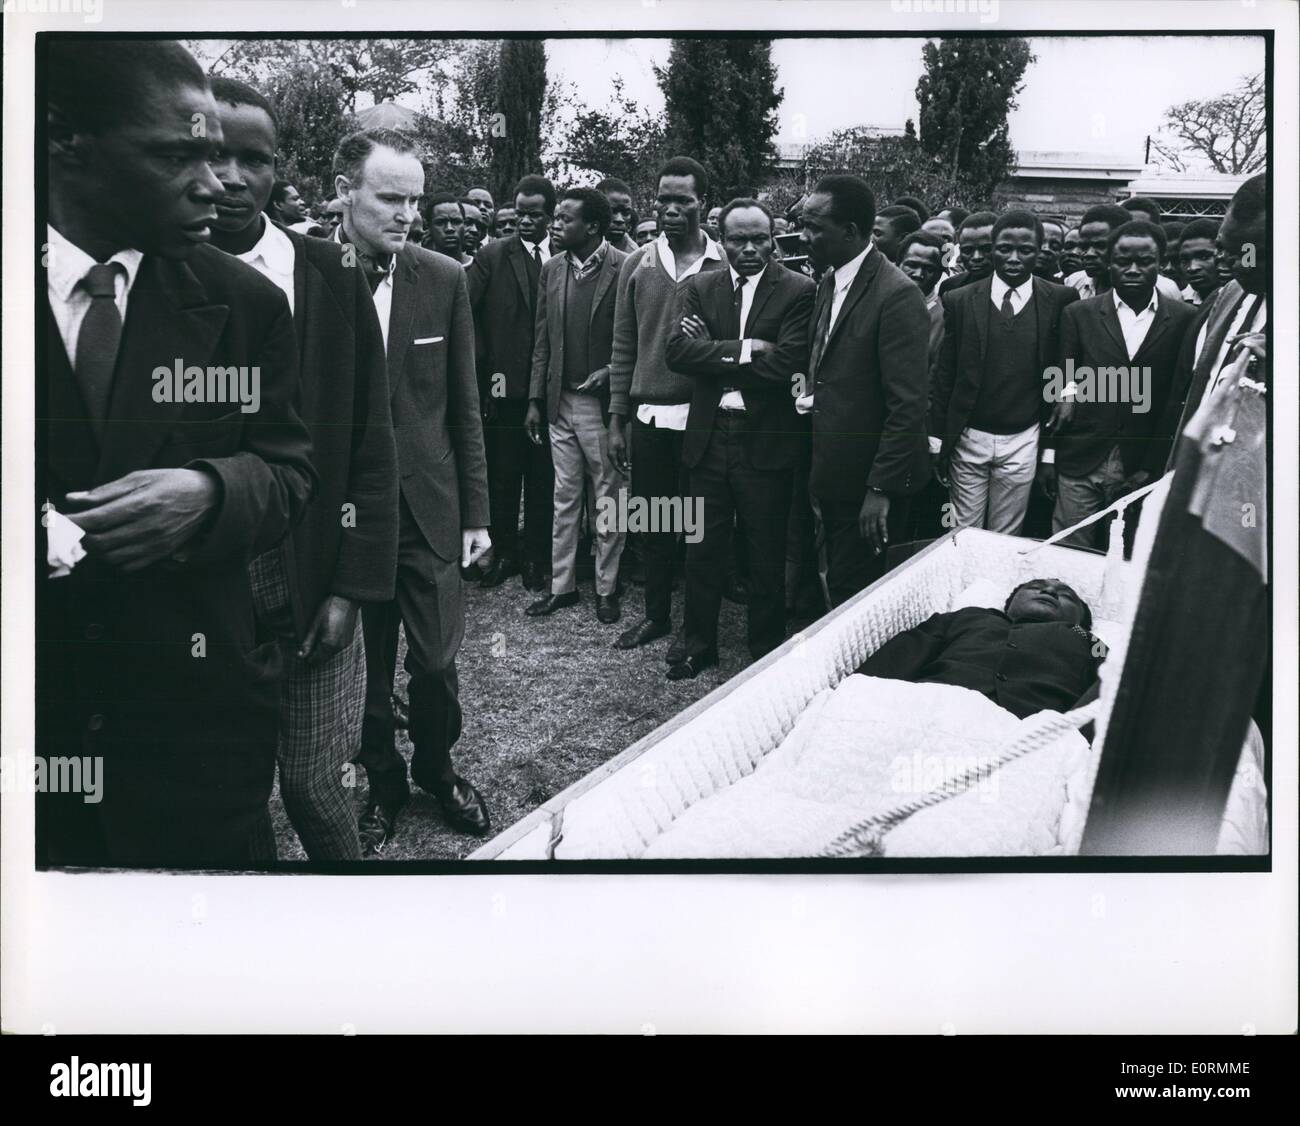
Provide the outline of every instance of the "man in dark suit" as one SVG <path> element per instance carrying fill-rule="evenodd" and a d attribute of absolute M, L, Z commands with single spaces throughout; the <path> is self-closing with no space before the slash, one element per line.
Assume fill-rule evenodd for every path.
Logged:
<path fill-rule="evenodd" d="M 370 784 L 369 801 L 360 823 L 363 850 L 372 854 L 383 849 L 409 796 L 405 762 L 396 749 L 392 701 L 399 623 L 405 630 L 412 744 L 411 780 L 434 796 L 451 827 L 481 836 L 490 826 L 486 807 L 476 787 L 456 773 L 451 755 L 462 726 L 455 658 L 465 631 L 460 567 L 472 564 L 488 548 L 486 478 L 473 351 L 473 329 L 464 270 L 445 257 L 412 245 L 407 238 L 424 186 L 423 169 L 406 134 L 374 129 L 345 137 L 334 157 L 335 189 L 345 208 L 339 238 L 368 280 L 385 339 L 400 491 L 395 601 L 365 606 L 363 620 L 367 665 L 366 713 L 358 762 L 365 766 Z"/>
<path fill-rule="evenodd" d="M 316 498 L 290 540 L 251 563 L 254 602 L 261 624 L 281 639 L 287 669 L 282 692 L 279 756 L 280 792 L 290 821 L 312 860 L 357 860 L 361 857 L 354 803 L 341 771 L 358 751 L 365 696 L 365 666 L 359 619 L 361 604 L 393 600 L 397 545 L 397 477 L 383 339 L 370 293 L 360 270 L 346 267 L 339 244 L 286 230 L 263 214 L 273 184 L 277 134 L 273 110 L 263 95 L 243 82 L 218 76 L 211 81 L 221 117 L 223 144 L 212 167 L 223 187 L 212 242 L 274 282 L 288 298 L 297 330 L 302 371 L 301 412 L 313 440 L 313 462 L 321 482 Z"/>
<path fill-rule="evenodd" d="M 258 637 L 247 572 L 248 558 L 275 547 L 301 518 L 315 486 L 309 437 L 297 413 L 298 377 L 293 325 L 283 294 L 257 272 L 207 245 L 221 189 L 208 164 L 222 140 L 215 102 L 196 60 L 174 42 L 99 39 L 49 44 L 49 270 L 38 407 L 37 483 L 45 552 L 37 594 L 37 754 L 103 763 L 102 801 L 85 802 L 81 793 L 42 793 L 37 812 L 37 854 L 41 864 L 140 867 L 254 867 L 274 862 L 275 844 L 266 807 L 274 776 L 280 658 L 275 639 Z"/>
<path fill-rule="evenodd" d="M 734 518 L 746 538 L 749 568 L 748 645 L 755 661 L 784 641 L 784 571 L 786 534 L 799 433 L 793 398 L 806 389 L 809 326 L 815 283 L 773 261 L 773 215 L 755 199 L 743 198 L 729 202 L 720 213 L 719 228 L 730 269 L 693 275 L 679 293 L 679 322 L 666 343 L 668 367 L 694 378 L 682 457 L 690 473 L 689 496 L 702 498 L 703 518 L 698 542 L 687 539 L 686 602 L 682 651 L 668 669 L 669 680 L 689 679 L 717 662 L 717 628 Z"/>
<path fill-rule="evenodd" d="M 869 187 L 859 177 L 835 175 L 821 179 L 802 209 L 802 241 L 817 269 L 827 269 L 818 288 L 811 332 L 812 450 L 810 490 L 820 512 L 827 552 L 827 583 L 832 604 L 838 605 L 885 574 L 887 544 L 901 539 L 911 498 L 924 487 L 928 473 L 925 432 L 929 317 L 923 297 L 910 279 L 871 246 L 875 202 Z"/>
<path fill-rule="evenodd" d="M 492 522 L 493 556 L 481 585 L 495 588 L 517 572 L 528 590 L 540 590 L 550 561 L 553 489 L 554 483 L 549 441 L 531 442 L 524 428 L 529 398 L 538 285 L 541 270 L 551 255 L 548 237 L 556 202 L 554 187 L 542 176 L 525 176 L 516 187 L 517 234 L 485 244 L 466 272 L 476 331 L 480 396 L 483 406 Z M 518 518 L 522 488 L 524 507 L 523 550 L 519 545 Z"/>
<path fill-rule="evenodd" d="M 1076 291 L 1032 275 L 1042 237 L 1042 223 L 1030 212 L 1010 211 L 999 217 L 993 229 L 993 275 L 944 296 L 944 335 L 932 386 L 931 405 L 932 448 L 937 445 L 936 471 L 948 484 L 956 527 L 978 527 L 1006 534 L 1019 534 L 1025 519 L 1038 461 L 1041 425 L 1048 421 L 1050 405 L 1044 392 L 1044 374 L 1058 360 L 1060 311 L 1079 297 Z"/>
<path fill-rule="evenodd" d="M 1125 491 L 1128 478 L 1143 467 L 1153 443 L 1167 449 L 1173 435 L 1158 432 L 1174 379 L 1174 369 L 1189 326 L 1196 318 L 1195 308 L 1158 295 L 1155 282 L 1164 250 L 1164 233 L 1157 224 L 1135 219 L 1112 231 L 1108 248 L 1109 287 L 1104 293 L 1066 308 L 1061 321 L 1061 390 L 1069 379 L 1078 383 L 1074 395 L 1058 398 L 1053 407 L 1054 465 L 1048 463 L 1052 450 L 1045 451 L 1041 474 L 1056 497 L 1052 530 L 1057 533 L 1105 507 Z M 1077 546 L 1101 546 L 1101 522 L 1085 527 L 1062 542 Z"/>
<path fill-rule="evenodd" d="M 1057 580 L 1041 579 L 1023 583 L 1012 592 L 1003 610 L 974 607 L 937 615 L 887 641 L 855 671 L 864 675 L 922 683 L 952 684 L 977 691 L 1021 719 L 1043 710 L 1066 711 L 1080 705 L 1095 689 L 1101 648 L 1091 631 L 1091 610 L 1069 586 Z"/>
<path fill-rule="evenodd" d="M 598 507 L 614 503 L 626 480 L 608 457 L 609 366 L 612 348 L 617 277 L 626 256 L 604 241 L 611 215 L 606 196 L 598 189 L 579 188 L 565 192 L 555 211 L 560 253 L 543 267 L 539 289 L 529 408 L 524 425 L 532 442 L 541 444 L 543 422 L 548 419 L 555 471 L 554 522 L 550 592 L 527 607 L 527 615 L 540 618 L 577 603 L 576 574 L 584 482 L 588 482 Z M 609 625 L 620 618 L 618 576 L 626 530 L 598 514 L 593 534 L 596 541 L 595 585 L 597 619 Z"/>

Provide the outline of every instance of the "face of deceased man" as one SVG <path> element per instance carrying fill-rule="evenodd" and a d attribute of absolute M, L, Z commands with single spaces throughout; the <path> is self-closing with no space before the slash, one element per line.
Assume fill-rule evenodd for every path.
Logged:
<path fill-rule="evenodd" d="M 1023 584 L 1014 591 L 1007 605 L 1006 614 L 1014 622 L 1050 622 L 1059 621 L 1071 625 L 1082 625 L 1087 617 L 1085 604 L 1075 591 L 1065 583 L 1055 579 L 1038 579 Z"/>
<path fill-rule="evenodd" d="M 350 232 L 362 251 L 372 256 L 384 257 L 399 252 L 407 241 L 424 187 L 424 171 L 417 156 L 379 145 L 367 155 L 358 183 L 351 183 L 344 174 L 336 177 L 336 191 L 342 203 Z"/>
<path fill-rule="evenodd" d="M 269 201 L 275 177 L 275 131 L 269 115 L 258 106 L 218 103 L 224 141 L 210 164 L 222 186 L 223 192 L 216 202 L 218 230 L 233 232 L 243 230 L 255 222 Z"/>

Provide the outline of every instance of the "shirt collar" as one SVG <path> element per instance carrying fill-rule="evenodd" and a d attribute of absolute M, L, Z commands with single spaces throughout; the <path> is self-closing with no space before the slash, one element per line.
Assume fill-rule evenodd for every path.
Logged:
<path fill-rule="evenodd" d="M 391 256 L 380 284 L 391 284 L 399 254 L 395 253 Z M 334 229 L 334 239 L 342 245 L 353 245 L 347 237 L 344 231 L 342 221 Z M 362 253 L 358 247 L 356 252 L 360 257 Z"/>
<path fill-rule="evenodd" d="M 1011 287 L 1001 279 L 995 272 L 991 277 L 992 282 L 991 291 L 991 298 L 994 304 L 1000 305 L 1007 293 L 1018 294 L 1023 300 L 1027 299 L 1032 291 L 1032 285 L 1033 279 L 1032 275 L 1024 280 L 1019 286 Z"/>
<path fill-rule="evenodd" d="M 746 284 L 751 291 L 755 290 L 758 282 L 766 271 L 766 265 L 764 270 L 755 275 L 748 276 L 746 279 Z M 741 275 L 729 263 L 728 268 L 731 278 L 733 293 L 739 282 Z"/>
<path fill-rule="evenodd" d="M 1154 288 L 1149 302 L 1143 309 L 1135 311 L 1123 301 L 1117 291 L 1112 288 L 1111 292 L 1116 312 L 1127 310 L 1137 316 L 1155 312 L 1158 304 L 1158 291 Z"/>
<path fill-rule="evenodd" d="M 843 290 L 849 288 L 855 279 L 867 257 L 873 250 L 875 246 L 869 241 L 866 248 L 858 255 L 843 265 L 835 268 L 833 272 L 835 290 Z"/>
<path fill-rule="evenodd" d="M 709 259 L 722 260 L 724 256 L 720 245 L 711 238 L 707 233 L 702 230 L 705 241 L 705 249 L 701 259 Z M 667 260 L 675 263 L 675 256 L 669 244 L 666 233 L 662 233 L 655 239 L 655 245 L 658 249 L 662 261 L 666 256 Z"/>
<path fill-rule="evenodd" d="M 52 226 L 47 224 L 48 258 L 47 272 L 48 283 L 58 298 L 64 302 L 69 301 L 77 286 L 96 262 L 90 255 L 70 241 Z M 113 254 L 108 261 L 121 264 L 126 272 L 126 293 L 130 292 L 143 258 L 143 253 L 135 249 L 124 249 Z"/>
<path fill-rule="evenodd" d="M 589 265 L 603 258 L 605 252 L 608 246 L 608 241 L 602 240 L 592 254 L 585 259 L 580 261 L 575 254 L 570 251 L 565 252 L 570 264 L 579 269 L 584 269 Z"/>
<path fill-rule="evenodd" d="M 545 237 L 537 243 L 532 243 L 520 237 L 520 242 L 526 254 L 530 257 L 534 257 L 534 249 L 540 249 L 543 263 L 549 260 L 552 255 L 550 250 L 549 237 Z"/>
<path fill-rule="evenodd" d="M 248 251 L 234 256 L 240 260 L 251 264 L 259 258 L 275 273 L 284 274 L 292 274 L 295 263 L 295 254 L 292 242 L 286 234 L 266 217 L 262 216 L 263 230 L 258 242 Z"/>

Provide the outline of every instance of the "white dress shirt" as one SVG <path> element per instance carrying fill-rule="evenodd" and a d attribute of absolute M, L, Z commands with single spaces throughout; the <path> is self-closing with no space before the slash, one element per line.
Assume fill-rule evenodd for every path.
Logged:
<path fill-rule="evenodd" d="M 1247 293 L 1235 314 L 1218 352 L 1202 398 L 1202 403 L 1217 386 L 1221 378 L 1227 355 L 1232 346 L 1231 342 L 1233 337 L 1250 332 L 1259 333 L 1264 331 L 1267 324 L 1267 299 L 1261 301 L 1258 309 L 1249 326 L 1244 323 L 1256 297 Z M 1206 323 L 1201 326 L 1196 343 L 1194 363 L 1198 362 L 1205 343 L 1208 327 L 1208 318 Z"/>
<path fill-rule="evenodd" d="M 394 275 L 398 254 L 393 254 L 390 259 L 386 273 L 372 294 L 382 333 L 385 349 L 387 351 L 391 313 Z M 341 222 L 334 232 L 333 237 L 336 242 L 347 245 L 344 238 L 343 226 Z"/>
<path fill-rule="evenodd" d="M 51 226 L 47 225 L 47 290 L 50 307 L 71 364 L 75 365 L 77 342 L 81 325 L 92 301 L 90 294 L 80 283 L 92 266 L 97 264 L 95 259 L 67 239 Z M 107 262 L 122 264 L 123 272 L 118 272 L 115 281 L 115 302 L 124 324 L 126 319 L 128 296 L 136 278 L 143 258 L 143 253 L 133 248 L 116 252 Z"/>
<path fill-rule="evenodd" d="M 741 350 L 738 362 L 744 364 L 751 362 L 752 341 L 744 335 L 757 284 L 761 274 L 745 278 L 745 284 L 741 291 L 741 306 L 739 326 L 739 333 L 741 340 Z M 738 389 L 724 392 L 719 404 L 720 409 L 742 411 L 746 409 L 742 394 Z M 735 289 L 741 277 L 735 269 L 729 266 L 729 272 L 731 276 L 733 300 Z"/>
<path fill-rule="evenodd" d="M 1156 313 L 1158 301 L 1158 292 L 1153 290 L 1150 301 L 1140 312 L 1136 312 L 1112 290 L 1112 295 L 1129 360 L 1134 359 L 1148 333 Z"/>
<path fill-rule="evenodd" d="M 846 296 L 868 255 L 873 252 L 873 244 L 869 242 L 863 252 L 843 265 L 834 269 L 832 273 L 834 290 L 827 330 L 827 337 L 832 332 Z"/>
<path fill-rule="evenodd" d="M 277 285 L 285 295 L 292 313 L 294 309 L 294 282 L 295 250 L 288 236 L 262 215 L 259 220 L 264 224 L 262 234 L 257 244 L 249 251 L 233 256 L 251 266 Z"/>
<path fill-rule="evenodd" d="M 710 238 L 705 232 L 701 231 L 705 240 L 704 254 L 679 275 L 677 271 L 675 256 L 670 248 L 666 234 L 660 234 L 654 242 L 655 252 L 661 265 L 676 282 L 680 282 L 700 272 L 706 259 L 724 260 L 720 245 Z M 677 404 L 644 404 L 638 405 L 636 418 L 646 425 L 652 423 L 659 428 L 685 431 L 689 413 L 689 403 Z"/>
<path fill-rule="evenodd" d="M 1032 277 L 1027 278 L 1017 287 L 1009 287 L 995 272 L 991 277 L 991 302 L 993 307 L 1000 310 L 1005 296 L 1010 293 L 1013 316 L 1018 316 L 1030 300 L 1033 292 Z"/>
<path fill-rule="evenodd" d="M 534 252 L 535 248 L 540 250 L 541 265 L 545 265 L 549 261 L 552 256 L 549 237 L 544 237 L 539 243 L 533 244 L 521 238 L 521 242 L 526 253 L 530 257 L 536 259 Z"/>
<path fill-rule="evenodd" d="M 1064 284 L 1075 288 L 1079 293 L 1081 299 L 1088 299 L 1097 296 L 1097 291 L 1095 282 L 1083 269 L 1073 273 L 1064 279 Z M 1171 300 L 1183 300 L 1182 295 L 1176 282 L 1162 274 L 1158 274 L 1155 285 L 1156 292 Z"/>

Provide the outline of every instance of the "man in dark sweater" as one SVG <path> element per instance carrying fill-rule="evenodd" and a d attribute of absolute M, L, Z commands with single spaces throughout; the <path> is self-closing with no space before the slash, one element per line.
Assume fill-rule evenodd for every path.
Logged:
<path fill-rule="evenodd" d="M 1067 711 L 1083 702 L 1095 685 L 1103 646 L 1091 633 L 1091 610 L 1068 584 L 1052 579 L 1035 579 L 1014 589 L 1002 611 L 976 606 L 934 616 L 889 640 L 855 671 L 860 674 L 919 683 L 941 683 L 974 689 L 1021 719 L 1043 710 Z"/>
<path fill-rule="evenodd" d="M 1058 331 L 1061 309 L 1078 298 L 1076 291 L 1033 276 L 1042 234 L 1041 222 L 1029 212 L 1011 211 L 999 218 L 993 227 L 993 276 L 945 295 L 945 332 L 931 388 L 931 449 L 940 479 L 948 482 L 956 527 L 977 527 L 1007 534 L 1018 534 L 1025 519 L 1038 459 L 1040 424 L 1047 416 L 1043 373 L 1058 360 Z"/>
<path fill-rule="evenodd" d="M 682 450 L 692 394 L 692 377 L 669 370 L 665 355 L 666 343 L 675 325 L 678 284 L 699 272 L 727 268 L 722 249 L 701 230 L 701 210 L 707 197 L 708 177 L 702 165 L 688 157 L 674 157 L 662 167 L 658 180 L 657 205 L 661 235 L 625 260 L 619 276 L 610 378 L 610 458 L 622 473 L 632 472 L 628 454 L 629 429 L 635 450 L 636 469 L 631 477 L 632 497 L 655 509 L 684 511 Z M 677 534 L 681 529 L 660 529 L 645 533 L 645 617 L 621 635 L 615 646 L 631 649 L 667 635 L 671 629 L 671 595 Z"/>

